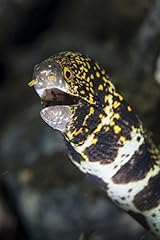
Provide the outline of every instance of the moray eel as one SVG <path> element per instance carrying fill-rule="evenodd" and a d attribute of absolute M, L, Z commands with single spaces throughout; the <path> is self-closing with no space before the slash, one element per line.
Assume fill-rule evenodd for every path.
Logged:
<path fill-rule="evenodd" d="M 156 237 L 160 239 L 160 150 L 146 133 L 141 122 L 130 106 L 124 99 L 122 95 L 118 92 L 106 73 L 106 70 L 95 61 L 89 57 L 77 52 L 63 52 L 55 55 L 35 66 L 32 80 L 29 85 L 34 87 L 41 100 L 43 107 L 40 113 L 43 120 L 51 127 L 58 130 L 63 134 L 71 160 L 79 169 L 87 175 L 92 177 L 114 203 L 134 217 L 138 222 L 153 233 Z"/>

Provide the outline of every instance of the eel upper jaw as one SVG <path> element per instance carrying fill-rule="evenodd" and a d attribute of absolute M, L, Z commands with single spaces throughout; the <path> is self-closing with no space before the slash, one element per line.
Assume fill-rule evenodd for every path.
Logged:
<path fill-rule="evenodd" d="M 41 118 L 51 127 L 58 130 L 62 132 L 62 133 L 65 132 L 67 126 L 71 120 L 72 116 L 72 109 L 78 105 L 80 100 L 80 98 L 76 96 L 70 94 L 63 88 L 57 88 L 59 87 L 54 88 L 50 88 L 36 89 L 36 86 L 35 89 L 41 100 L 41 103 L 44 108 L 40 111 Z"/>

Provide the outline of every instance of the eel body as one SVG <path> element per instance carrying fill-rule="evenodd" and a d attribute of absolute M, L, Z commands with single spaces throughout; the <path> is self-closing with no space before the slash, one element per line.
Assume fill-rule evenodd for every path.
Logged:
<path fill-rule="evenodd" d="M 153 233 L 156 237 L 160 239 L 160 152 L 159 148 L 146 133 L 141 122 L 130 106 L 124 99 L 122 95 L 118 92 L 106 73 L 106 70 L 95 61 L 89 57 L 77 52 L 61 52 L 47 59 L 35 67 L 33 75 L 33 79 L 28 86 L 33 86 L 40 97 L 43 105 L 44 106 L 40 113 L 43 120 L 54 129 L 58 130 L 63 134 L 71 160 L 81 171 L 90 176 L 97 182 L 99 187 L 103 188 L 106 192 L 108 196 L 114 203 L 134 217 L 138 222 Z"/>

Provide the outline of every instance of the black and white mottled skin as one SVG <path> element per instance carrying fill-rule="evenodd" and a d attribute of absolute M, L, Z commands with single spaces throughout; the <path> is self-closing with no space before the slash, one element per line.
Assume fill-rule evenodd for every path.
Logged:
<path fill-rule="evenodd" d="M 142 123 L 125 100 L 121 94 L 117 91 L 107 75 L 105 69 L 92 59 L 80 53 L 74 52 L 63 52 L 52 56 L 35 67 L 32 80 L 29 85 L 34 86 L 45 107 L 41 111 L 41 117 L 49 126 L 60 131 L 64 136 L 72 162 L 82 171 L 88 175 L 90 175 L 97 180 L 99 187 L 103 187 L 109 197 L 114 203 L 134 217 L 134 218 L 153 233 L 156 237 L 160 239 L 160 152 L 159 147 L 155 145 L 151 138 L 146 135 Z"/>

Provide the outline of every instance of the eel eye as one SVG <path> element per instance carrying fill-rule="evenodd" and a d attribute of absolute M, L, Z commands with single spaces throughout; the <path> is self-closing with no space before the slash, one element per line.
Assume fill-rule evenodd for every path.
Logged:
<path fill-rule="evenodd" d="M 64 76 L 66 80 L 71 80 L 73 75 L 71 70 L 69 70 L 71 69 L 65 66 L 63 70 Z"/>

